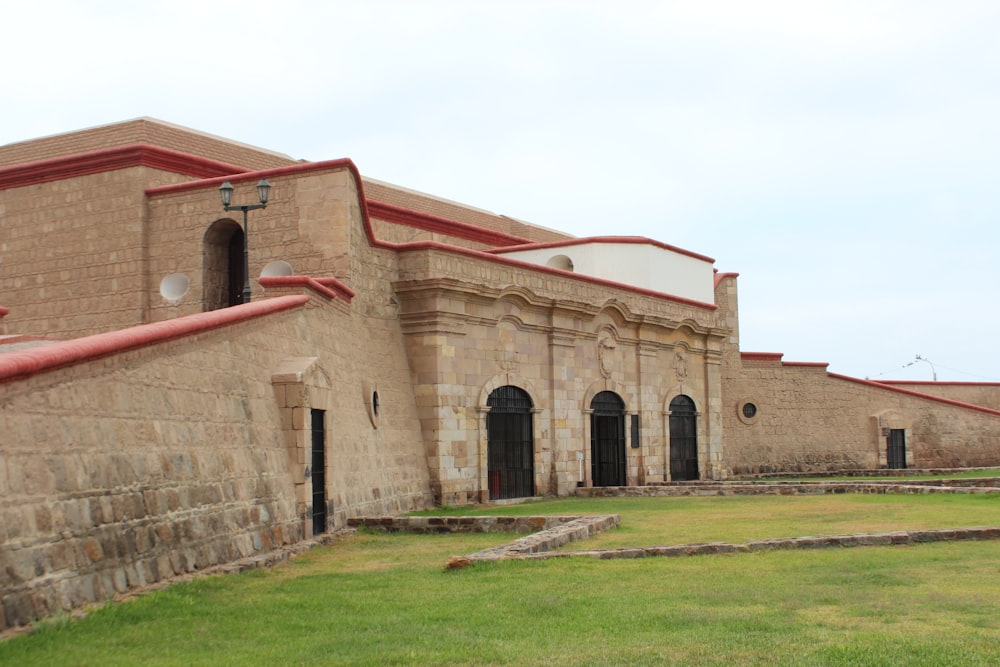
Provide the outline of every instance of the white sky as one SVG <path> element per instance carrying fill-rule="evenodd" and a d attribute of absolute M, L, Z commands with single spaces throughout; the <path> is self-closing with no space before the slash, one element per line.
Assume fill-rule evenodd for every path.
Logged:
<path fill-rule="evenodd" d="M 742 350 L 784 352 L 786 361 L 829 361 L 831 372 L 882 379 L 930 379 L 933 365 L 939 380 L 1000 381 L 998 286 L 1000 143 L 1000 1 L 697 0 L 653 2 L 439 1 L 92 1 L 4 0 L 0 49 L 0 144 L 148 116 L 310 160 L 351 157 L 365 175 L 582 236 L 611 234 L 647 236 L 713 257 L 719 270 L 739 272 Z"/>

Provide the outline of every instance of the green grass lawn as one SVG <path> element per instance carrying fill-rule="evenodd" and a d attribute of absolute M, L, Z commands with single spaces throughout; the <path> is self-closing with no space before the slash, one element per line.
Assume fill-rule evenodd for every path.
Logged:
<path fill-rule="evenodd" d="M 676 664 L 735 665 L 990 665 L 1000 663 L 1000 542 L 934 543 L 914 546 L 762 552 L 729 555 L 606 561 L 586 558 L 500 562 L 447 572 L 443 566 L 449 556 L 468 553 L 511 539 L 503 535 L 415 535 L 362 532 L 299 557 L 275 570 L 195 580 L 123 603 L 106 605 L 82 620 L 49 622 L 37 633 L 0 643 L 0 665 L 647 665 Z M 584 544 L 624 537 L 629 546 L 717 540 L 729 541 L 884 529 L 884 522 L 931 528 L 1000 524 L 1000 501 L 986 496 L 845 496 L 678 498 L 569 499 L 493 508 L 481 513 L 621 513 L 623 526 Z"/>

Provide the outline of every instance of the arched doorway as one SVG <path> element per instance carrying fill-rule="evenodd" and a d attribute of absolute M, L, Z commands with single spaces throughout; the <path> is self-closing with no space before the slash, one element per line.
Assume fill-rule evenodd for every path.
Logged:
<path fill-rule="evenodd" d="M 203 242 L 203 292 L 204 310 L 209 311 L 242 303 L 242 291 L 245 280 L 243 255 L 244 233 L 240 225 L 230 219 L 215 221 L 206 232 Z"/>
<path fill-rule="evenodd" d="M 697 448 L 696 412 L 694 402 L 690 397 L 683 395 L 679 395 L 672 400 L 669 406 L 670 462 L 670 481 L 698 480 L 699 475 Z"/>
<path fill-rule="evenodd" d="M 625 403 L 615 392 L 601 391 L 591 401 L 591 454 L 592 482 L 594 486 L 623 486 L 627 485 L 625 427 Z"/>
<path fill-rule="evenodd" d="M 509 385 L 496 388 L 488 398 L 487 405 L 490 409 L 486 417 L 487 437 L 487 464 L 489 495 L 491 500 L 534 496 L 534 458 L 532 412 L 533 405 L 530 396 L 522 389 Z"/>

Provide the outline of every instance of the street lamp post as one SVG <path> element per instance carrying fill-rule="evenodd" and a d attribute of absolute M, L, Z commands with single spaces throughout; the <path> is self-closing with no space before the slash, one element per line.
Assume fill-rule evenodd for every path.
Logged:
<path fill-rule="evenodd" d="M 244 269 L 244 283 L 242 295 L 242 303 L 249 303 L 251 298 L 248 251 L 249 238 L 248 233 L 248 222 L 247 211 L 266 208 L 269 196 L 270 185 L 266 179 L 261 179 L 256 186 L 260 203 L 247 205 L 231 205 L 234 188 L 229 181 L 224 182 L 219 188 L 224 211 L 241 210 L 243 213 L 243 227 L 244 237 L 243 241 Z"/>

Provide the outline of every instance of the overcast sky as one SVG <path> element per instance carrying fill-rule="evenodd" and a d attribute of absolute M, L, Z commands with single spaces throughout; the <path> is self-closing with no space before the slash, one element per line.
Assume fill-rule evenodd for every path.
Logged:
<path fill-rule="evenodd" d="M 559 2 L 383 1 L 92 1 L 5 0 L 0 45 L 0 144 L 148 116 L 309 160 L 350 157 L 365 175 L 581 236 L 644 235 L 715 258 L 717 270 L 740 273 L 741 349 L 783 353 L 786 361 L 829 362 L 830 372 L 883 379 L 1000 381 L 998 269 L 1000 204 L 1000 1 L 890 1 L 732 0 Z"/>

